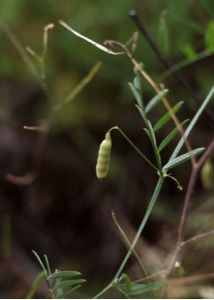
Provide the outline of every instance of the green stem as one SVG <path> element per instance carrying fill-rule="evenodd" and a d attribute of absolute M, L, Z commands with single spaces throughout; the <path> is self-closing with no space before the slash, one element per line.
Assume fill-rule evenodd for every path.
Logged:
<path fill-rule="evenodd" d="M 142 150 L 141 152 L 137 146 L 135 146 L 135 145 L 128 137 L 119 127 L 115 127 L 115 129 L 117 129 L 130 144 L 138 153 L 144 160 L 146 160 L 147 163 L 157 171 L 158 171 L 157 167 L 142 153 Z"/>
<path fill-rule="evenodd" d="M 159 81 L 161 82 L 165 80 L 174 73 L 189 65 L 194 63 L 207 57 L 213 55 L 213 51 L 207 50 L 203 50 L 203 51 L 197 54 L 194 58 L 190 59 L 185 59 L 181 61 L 174 65 L 160 76 Z"/>
<path fill-rule="evenodd" d="M 162 186 L 164 181 L 164 177 L 160 177 L 156 185 L 153 195 L 151 199 L 148 207 L 146 212 L 140 225 L 133 241 L 130 247 L 117 272 L 114 278 L 115 280 L 120 275 L 124 268 L 130 256 L 138 241 L 147 222 L 153 208 L 155 204 Z"/>
<path fill-rule="evenodd" d="M 96 299 L 100 297 L 102 295 L 108 290 L 113 287 L 113 284 L 118 278 L 122 272 L 136 245 L 148 220 L 153 208 L 155 204 L 163 184 L 165 178 L 163 176 L 159 177 L 159 178 L 154 191 L 148 207 L 146 212 L 140 225 L 132 243 L 130 246 L 129 250 L 121 263 L 112 281 L 101 291 L 93 298 Z"/>

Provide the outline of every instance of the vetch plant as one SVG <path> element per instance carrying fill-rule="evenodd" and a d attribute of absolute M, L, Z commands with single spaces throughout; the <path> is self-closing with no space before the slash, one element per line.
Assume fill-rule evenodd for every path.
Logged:
<path fill-rule="evenodd" d="M 44 259 L 45 263 L 43 262 L 41 258 L 37 253 L 36 251 L 32 250 L 32 251 L 36 258 L 42 269 L 42 272 L 38 274 L 37 278 L 35 280 L 32 288 L 28 294 L 26 298 L 29 299 L 33 298 L 33 297 L 35 293 L 38 289 L 41 283 L 45 280 L 48 292 L 48 294 L 49 298 L 54 299 L 63 299 L 68 296 L 70 296 L 73 292 L 81 287 L 82 283 L 84 283 L 85 279 L 80 278 L 81 274 L 80 272 L 76 271 L 62 271 L 56 270 L 53 272 L 51 272 L 50 264 L 48 258 L 46 254 L 44 255 Z"/>
<path fill-rule="evenodd" d="M 106 133 L 104 139 L 101 143 L 99 148 L 96 167 L 96 175 L 98 179 L 103 179 L 107 177 L 110 164 L 110 157 L 112 149 L 112 141 L 111 132 L 114 130 L 119 132 L 139 155 L 153 168 L 158 179 L 146 211 L 138 228 L 134 238 L 131 242 L 126 238 L 125 234 L 119 224 L 116 224 L 119 230 L 123 234 L 128 245 L 128 251 L 123 259 L 111 281 L 106 287 L 95 295 L 94 298 L 99 298 L 110 289 L 116 289 L 126 297 L 130 297 L 161 289 L 162 297 L 164 294 L 166 281 L 177 262 L 181 248 L 189 242 L 194 240 L 194 237 L 185 242 L 183 239 L 184 228 L 190 199 L 193 188 L 198 172 L 208 157 L 214 146 L 213 141 L 206 150 L 202 147 L 192 149 L 188 139 L 190 133 L 214 94 L 214 85 L 211 89 L 209 93 L 202 103 L 192 120 L 187 120 L 179 121 L 178 114 L 183 104 L 182 100 L 172 107 L 167 97 L 168 90 L 154 81 L 141 64 L 132 56 L 136 45 L 136 34 L 131 38 L 127 44 L 123 44 L 117 41 L 107 41 L 102 45 L 86 37 L 74 30 L 64 22 L 60 20 L 60 24 L 77 36 L 92 44 L 99 49 L 110 55 L 126 55 L 134 67 L 136 75 L 133 81 L 128 84 L 136 102 L 136 108 L 142 119 L 143 125 L 143 129 L 151 145 L 154 155 L 153 161 L 150 160 L 139 147 L 135 145 L 132 141 L 119 126 L 115 126 L 109 129 Z M 172 179 L 176 184 L 178 189 L 182 190 L 180 183 L 170 172 L 177 166 L 182 164 L 191 159 L 192 167 L 192 172 L 184 203 L 179 230 L 179 234 L 176 246 L 170 262 L 166 269 L 159 272 L 164 276 L 158 279 L 147 282 L 147 276 L 137 281 L 132 281 L 128 275 L 123 272 L 126 265 L 132 253 L 139 259 L 135 251 L 135 247 L 140 238 L 158 198 L 163 185 L 166 179 Z M 50 297 L 55 298 L 63 298 L 69 293 L 80 287 L 84 280 L 73 278 L 79 276 L 80 272 L 65 272 L 57 271 L 52 274 L 46 254 L 44 257 L 46 266 L 36 252 L 34 253 L 43 270 L 36 280 L 30 295 L 32 297 L 42 280 L 45 279 L 48 287 Z M 141 77 L 143 77 L 155 91 L 155 95 L 148 103 L 144 103 L 142 95 L 142 88 Z M 180 139 L 166 162 L 163 158 L 162 151 L 180 134 Z M 171 121 L 174 123 L 175 127 L 158 144 L 157 135 L 158 132 Z M 151 121 L 150 114 L 162 103 L 167 111 L 154 123 Z M 94 73 L 90 76 L 73 91 L 68 96 L 62 103 L 63 105 L 69 102 L 85 85 L 91 78 Z M 209 233 L 205 233 L 195 237 L 197 239 L 213 234 L 213 229 Z M 184 145 L 187 150 L 184 154 L 179 154 Z M 120 47 L 119 51 L 112 50 L 112 47 Z M 54 111 L 56 112 L 62 107 L 55 107 Z M 197 162 L 196 157 L 201 154 L 202 155 Z M 131 44 L 131 51 L 127 46 Z M 113 215 L 114 222 L 117 218 Z M 185 130 L 183 126 L 187 126 Z"/>
<path fill-rule="evenodd" d="M 144 129 L 152 146 L 155 158 L 155 163 L 151 162 L 145 155 L 126 135 L 118 126 L 112 127 L 119 131 L 139 154 L 146 160 L 149 165 L 155 169 L 159 177 L 145 214 L 126 255 L 122 261 L 112 281 L 101 291 L 93 298 L 98 298 L 110 289 L 115 287 L 121 292 L 127 296 L 132 295 L 127 292 L 132 290 L 132 283 L 125 274 L 126 282 L 125 286 L 119 284 L 121 281 L 121 276 L 125 266 L 132 253 L 141 235 L 159 195 L 164 182 L 166 178 L 172 178 L 177 184 L 178 189 L 182 190 L 181 183 L 169 173 L 172 169 L 185 162 L 191 160 L 193 167 L 197 168 L 198 164 L 194 158 L 203 152 L 205 148 L 201 147 L 200 148 L 192 149 L 188 141 L 188 137 L 202 113 L 211 99 L 214 93 L 214 85 L 211 89 L 209 93 L 202 103 L 199 109 L 184 131 L 183 126 L 187 124 L 188 120 L 180 122 L 176 114 L 178 113 L 182 106 L 183 102 L 178 103 L 172 108 L 166 96 L 168 90 L 164 89 L 156 83 L 144 69 L 141 64 L 135 60 L 132 53 L 125 44 L 115 41 L 108 41 L 104 43 L 104 46 L 85 37 L 74 30 L 64 22 L 60 20 L 60 24 L 79 37 L 94 45 L 94 46 L 111 55 L 118 55 L 125 54 L 130 60 L 135 68 L 137 75 L 129 85 L 136 101 L 136 107 L 144 122 Z M 103 151 L 106 139 L 101 144 L 98 156 L 98 166 L 106 172 L 101 172 L 101 177 L 105 178 L 107 174 L 109 163 L 109 157 L 111 148 L 109 143 L 107 148 Z M 140 75 L 144 77 L 157 94 L 146 105 L 143 101 L 141 94 L 142 87 L 140 81 Z M 150 121 L 149 113 L 161 102 L 162 102 L 168 111 L 154 124 Z M 181 137 L 170 157 L 167 162 L 163 163 L 162 152 L 176 136 L 179 132 Z M 156 133 L 164 127 L 171 120 L 173 120 L 175 127 L 161 142 L 158 146 L 157 142 Z M 180 247 L 174 255 L 170 265 L 165 271 L 166 279 L 175 264 Z M 138 284 L 137 290 L 143 293 L 143 289 L 148 288 L 148 284 Z M 187 149 L 186 153 L 179 155 L 184 143 Z M 118 46 L 123 51 L 114 51 L 108 47 Z M 201 157 L 207 157 L 211 151 L 210 149 Z M 103 161 L 106 168 L 101 168 L 101 161 Z M 106 149 L 107 156 L 100 154 L 105 153 Z M 166 282 L 162 279 L 162 286 Z M 108 130 L 106 137 L 110 134 Z M 186 215 L 186 210 L 182 216 Z M 100 178 L 100 174 L 98 173 L 98 178 Z"/>

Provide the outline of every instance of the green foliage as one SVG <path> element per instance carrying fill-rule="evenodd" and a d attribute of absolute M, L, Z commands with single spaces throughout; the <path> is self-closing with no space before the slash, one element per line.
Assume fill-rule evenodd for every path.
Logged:
<path fill-rule="evenodd" d="M 172 141 L 179 132 L 179 130 L 177 127 L 173 129 L 162 141 L 158 147 L 158 150 L 161 151 Z M 181 125 L 182 127 L 190 120 L 186 120 L 182 122 Z"/>
<path fill-rule="evenodd" d="M 163 52 L 164 54 L 169 55 L 170 51 L 170 43 L 169 30 L 167 22 L 167 10 L 166 12 L 165 10 L 161 12 L 160 21 L 158 28 L 158 37 L 157 41 L 160 48 Z"/>
<path fill-rule="evenodd" d="M 146 294 L 152 295 L 154 292 L 155 291 L 159 289 L 161 285 L 161 281 L 157 281 L 146 283 L 140 283 L 132 282 L 128 275 L 124 274 L 122 274 L 120 278 L 114 282 L 113 287 L 117 288 L 120 292 L 128 298 L 139 296 L 142 296 Z"/>
<path fill-rule="evenodd" d="M 46 282 L 49 295 L 52 298 L 57 298 L 62 299 L 69 295 L 69 296 L 76 290 L 80 288 L 85 281 L 85 279 L 79 278 L 75 278 L 81 276 L 81 273 L 77 271 L 62 271 L 56 270 L 55 272 L 51 272 L 51 270 L 48 258 L 46 254 L 44 256 L 45 263 L 44 264 L 40 256 L 33 250 L 32 251 L 40 265 L 43 271 L 37 276 L 31 290 L 28 294 L 27 297 L 28 299 L 32 298 L 38 289 L 42 281 L 45 279 Z"/>
<path fill-rule="evenodd" d="M 214 21 L 210 21 L 207 26 L 205 36 L 205 43 L 206 49 L 210 51 L 214 51 Z"/>
<path fill-rule="evenodd" d="M 182 155 L 178 156 L 175 158 L 171 160 L 164 166 L 165 167 L 163 168 L 168 170 L 173 168 L 187 161 L 188 160 L 192 159 L 191 158 L 200 154 L 203 152 L 205 148 L 197 148 Z"/>
<path fill-rule="evenodd" d="M 46 275 L 44 272 L 40 272 L 35 279 L 35 280 L 30 291 L 29 292 L 26 297 L 26 299 L 32 299 L 35 294 L 39 288 L 39 287 L 44 280 L 45 280 L 46 276 Z"/>
<path fill-rule="evenodd" d="M 183 103 L 183 101 L 181 101 L 177 103 L 172 109 L 172 110 L 163 115 L 157 122 L 154 126 L 154 130 L 155 132 L 159 130 L 168 123 L 171 119 L 172 113 L 177 113 L 180 109 Z"/>
<path fill-rule="evenodd" d="M 130 75 L 124 58 L 112 59 L 90 46 L 85 50 L 87 46 L 82 46 L 81 41 L 71 38 L 61 28 L 54 31 L 47 58 L 48 62 L 47 79 L 45 85 L 51 92 L 52 107 L 49 113 L 61 111 L 65 104 L 69 104 L 91 80 L 100 68 L 100 63 L 96 64 L 84 79 L 76 85 L 75 84 L 92 62 L 98 59 L 104 61 L 104 66 L 96 84 L 95 93 L 91 96 L 83 92 L 82 96 L 90 105 L 81 102 L 59 114 L 54 116 L 53 121 L 59 129 L 60 122 L 57 123 L 57 118 L 61 119 L 66 129 L 71 125 L 82 125 L 80 130 L 87 128 L 89 124 L 98 125 L 112 122 L 111 113 L 113 107 L 115 116 L 121 112 L 121 107 L 111 103 L 110 99 L 122 99 L 127 106 L 129 95 L 123 92 L 121 87 Z M 114 278 L 105 291 L 112 287 L 117 288 L 125 297 L 131 297 L 143 295 L 147 293 L 151 294 L 161 286 L 162 282 L 158 281 L 146 283 L 134 282 L 126 275 L 120 276 L 141 235 L 159 195 L 162 186 L 167 176 L 173 178 L 167 171 L 202 153 L 205 148 L 198 148 L 178 156 L 184 144 L 184 140 L 188 137 L 201 115 L 213 96 L 214 88 L 212 88 L 177 144 L 169 159 L 163 167 L 162 162 L 166 160 L 162 152 L 172 141 L 176 142 L 179 131 L 177 126 L 163 137 L 162 141 L 158 145 L 159 135 L 163 127 L 172 121 L 172 113 L 176 114 L 182 106 L 182 102 L 177 103 L 171 110 L 166 112 L 153 124 L 150 113 L 156 109 L 156 115 L 160 115 L 160 104 L 168 93 L 166 89 L 157 94 L 146 104 L 142 95 L 152 95 L 146 84 L 143 88 L 139 73 L 129 85 L 136 102 L 136 107 L 145 124 L 145 130 L 154 153 L 155 163 L 151 162 L 145 155 L 119 127 L 114 127 L 149 165 L 154 168 L 159 177 L 147 210 L 138 229 L 134 240 L 130 243 L 128 251 Z M 95 36 L 100 43 L 107 37 L 115 38 L 124 42 L 133 30 L 131 23 L 127 23 L 127 13 L 134 3 L 130 0 L 121 5 L 120 1 L 110 0 L 75 2 L 66 0 L 62 6 L 55 1 L 27 1 L 23 0 L 11 1 L 3 0 L 0 5 L 1 11 L 1 17 L 11 25 L 18 24 L 15 35 L 23 46 L 28 38 L 33 48 L 38 48 L 38 39 L 36 35 L 37 27 L 51 19 L 58 20 L 61 16 L 71 22 L 73 26 L 86 35 Z M 204 27 L 204 21 L 197 22 L 192 7 L 196 2 L 159 0 L 155 2 L 151 1 L 144 1 L 148 12 L 142 17 L 152 34 L 158 31 L 158 38 L 159 46 L 166 55 L 171 54 L 176 61 L 184 54 L 186 59 L 175 65 L 168 71 L 168 75 L 180 69 L 206 57 L 214 51 L 214 22 L 203 15 L 205 11 L 201 14 L 207 21 Z M 43 271 L 39 273 L 27 298 L 32 298 L 44 280 L 50 293 L 49 297 L 63 298 L 80 288 L 85 281 L 77 271 L 58 271 L 52 272 L 47 255 L 41 258 L 34 250 L 34 253 Z M 2 52 L 4 57 L 0 63 L 0 71 L 7 79 L 15 79 L 21 82 L 22 72 L 22 63 L 17 61 L 17 53 L 11 55 L 11 46 L 2 30 L 1 35 Z M 139 43 L 136 56 L 143 53 L 143 57 L 146 68 L 159 72 L 161 66 L 145 43 Z M 205 91 L 205 87 L 209 82 L 208 77 L 202 76 L 204 68 L 202 63 L 201 72 L 194 72 L 200 76 L 199 80 L 192 75 L 191 79 L 196 79 L 197 90 Z M 201 8 L 205 8 L 208 13 L 212 15 L 214 5 L 212 0 L 201 0 L 196 3 Z M 91 135 L 87 140 L 82 132 L 83 148 L 94 154 L 92 146 L 96 142 Z M 7 239 L 10 235 L 10 227 L 6 228 L 6 244 L 10 251 L 10 244 Z M 202 48 L 200 43 L 201 39 L 205 41 L 205 48 L 200 54 L 195 50 Z M 75 128 L 72 133 L 74 140 L 80 140 Z M 32 73 L 32 62 L 28 60 L 29 69 Z M 27 24 L 22 31 L 19 27 L 23 23 Z M 102 113 L 99 105 L 102 98 Z M 181 122 L 182 127 L 186 124 L 187 120 Z M 33 38 L 29 39 L 29 31 Z M 23 48 L 19 53 L 23 55 Z M 28 56 L 24 56 L 25 63 Z M 28 72 L 25 78 L 29 79 Z M 60 96 L 65 93 L 65 97 Z M 210 180 L 207 176 L 206 180 Z"/>
<path fill-rule="evenodd" d="M 157 95 L 152 98 L 147 104 L 145 108 L 145 112 L 146 114 L 152 110 L 154 108 L 155 108 L 158 103 L 160 103 L 160 102 L 163 96 L 164 97 L 168 92 L 168 90 L 166 89 L 162 91 L 161 90 L 160 94 Z"/>
<path fill-rule="evenodd" d="M 211 159 L 207 159 L 205 163 L 202 168 L 201 173 L 201 178 L 202 184 L 204 188 L 204 189 L 209 190 L 213 189 L 214 175 L 214 170 Z"/>
<path fill-rule="evenodd" d="M 181 48 L 182 51 L 188 60 L 192 60 L 196 58 L 197 56 L 197 54 L 195 50 L 191 44 L 187 43 L 188 44 L 184 44 Z"/>

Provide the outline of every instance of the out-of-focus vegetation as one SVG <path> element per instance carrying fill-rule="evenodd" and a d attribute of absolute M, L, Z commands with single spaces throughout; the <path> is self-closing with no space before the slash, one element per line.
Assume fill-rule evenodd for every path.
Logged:
<path fill-rule="evenodd" d="M 202 101 L 213 84 L 214 44 L 214 0 L 107 0 L 62 1 L 56 0 L 0 0 L 0 123 L 0 195 L 1 249 L 0 266 L 0 298 L 18 298 L 26 296 L 37 274 L 41 271 L 31 252 L 34 248 L 39 254 L 47 253 L 53 268 L 80 271 L 87 281 L 76 297 L 91 297 L 111 278 L 127 250 L 111 217 L 112 208 L 123 229 L 131 240 L 145 211 L 156 181 L 152 171 L 119 135 L 113 134 L 114 143 L 109 178 L 101 183 L 95 178 L 95 166 L 99 144 L 107 130 L 116 124 L 123 128 L 136 144 L 152 159 L 152 150 L 142 130 L 143 125 L 134 107 L 134 101 L 126 83 L 133 80 L 133 66 L 125 56 L 109 56 L 64 29 L 58 22 L 63 19 L 76 30 L 100 43 L 108 39 L 126 42 L 137 28 L 128 14 L 131 9 L 136 9 L 140 18 L 165 55 L 174 63 L 170 71 L 162 65 L 140 32 L 135 56 L 158 83 L 162 81 L 169 90 L 169 98 L 172 105 L 183 99 L 182 119 L 192 118 L 200 104 L 173 78 L 172 73 L 179 68 L 183 77 Z M 180 192 L 170 180 L 166 183 L 137 248 L 148 274 L 158 272 L 164 267 L 175 242 L 181 209 L 189 177 L 189 164 L 177 168 L 173 173 L 183 186 L 185 192 Z M 211 280 L 202 276 L 200 280 L 195 277 L 213 272 L 213 236 L 186 246 L 182 254 L 181 264 L 173 274 L 174 279 L 168 292 L 169 297 L 207 297 L 207 293 L 213 293 Z M 199 233 L 213 229 L 213 211 L 212 156 L 196 185 L 185 234 L 187 238 Z M 54 23 L 55 27 L 49 31 L 48 47 L 45 62 L 47 92 L 31 69 L 31 65 L 23 54 L 26 45 L 39 54 L 43 51 L 43 28 L 50 23 Z M 213 100 L 195 128 L 190 138 L 193 147 L 207 146 L 213 137 Z M 98 61 L 102 63 L 100 70 L 87 86 L 74 99 L 51 118 L 51 107 L 62 102 Z M 47 119 L 51 121 L 48 136 L 36 132 L 24 130 L 23 126 L 36 126 Z M 136 279 L 140 275 L 138 265 L 133 258 L 127 266 L 126 272 Z M 154 90 L 143 80 L 143 95 L 145 103 L 154 96 Z M 42 74 L 41 66 L 35 58 L 27 54 L 39 74 Z M 46 290 L 42 285 L 37 292 L 38 297 L 46 297 Z M 150 117 L 156 121 L 163 112 L 161 108 Z M 192 276 L 192 281 L 179 280 L 181 276 L 187 278 Z M 158 136 L 160 142 L 165 135 L 164 130 Z M 163 156 L 168 157 L 167 149 Z M 112 298 L 119 295 L 111 293 Z"/>

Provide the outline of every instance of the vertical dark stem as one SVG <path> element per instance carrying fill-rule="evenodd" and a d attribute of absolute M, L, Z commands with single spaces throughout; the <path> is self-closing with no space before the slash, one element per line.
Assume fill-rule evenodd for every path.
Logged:
<path fill-rule="evenodd" d="M 190 177 L 187 190 L 185 197 L 184 204 L 182 210 L 180 222 L 178 231 L 178 235 L 176 245 L 171 259 L 167 268 L 165 283 L 166 283 L 167 278 L 170 274 L 174 268 L 175 264 L 179 257 L 180 253 L 183 243 L 185 230 L 185 226 L 187 221 L 188 216 L 188 212 L 191 200 L 192 194 L 193 194 L 195 185 L 200 169 L 203 165 L 206 160 L 212 152 L 214 148 L 214 138 L 209 145 L 204 153 L 198 161 L 192 168 Z M 164 296 L 165 290 L 166 285 L 164 283 L 161 293 L 161 298 Z"/>
<path fill-rule="evenodd" d="M 161 50 L 160 48 L 152 36 L 146 28 L 145 25 L 142 20 L 140 20 L 135 10 L 131 10 L 129 14 L 133 21 L 136 25 L 146 40 L 157 57 L 164 67 L 165 66 L 166 68 L 170 68 L 173 66 L 173 62 L 168 59 Z M 201 100 L 200 98 L 193 89 L 187 81 L 181 74 L 182 73 L 173 73 L 172 75 L 175 79 L 190 95 L 198 104 L 201 104 Z M 214 118 L 212 112 L 207 108 L 205 112 L 206 116 L 208 117 L 210 121 L 214 122 Z"/>

